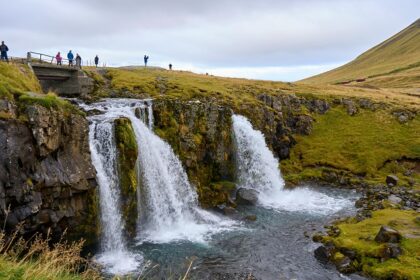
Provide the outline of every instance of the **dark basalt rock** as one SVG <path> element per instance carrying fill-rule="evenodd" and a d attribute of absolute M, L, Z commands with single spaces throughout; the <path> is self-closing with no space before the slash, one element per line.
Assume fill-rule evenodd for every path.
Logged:
<path fill-rule="evenodd" d="M 236 197 L 236 203 L 239 205 L 256 205 L 258 201 L 258 192 L 251 189 L 241 188 L 237 190 Z"/>
<path fill-rule="evenodd" d="M 37 105 L 32 105 L 27 107 L 25 112 L 19 112 L 25 115 L 27 122 L 14 118 L 0 120 L 0 219 L 1 225 L 6 218 L 6 231 L 13 231 L 17 223 L 23 223 L 21 233 L 28 236 L 36 232 L 46 233 L 50 227 L 52 232 L 59 235 L 67 230 L 69 237 L 74 234 L 80 237 L 80 232 L 87 233 L 96 233 L 96 220 L 91 215 L 91 209 L 95 207 L 89 203 L 96 187 L 95 172 L 91 163 L 88 139 L 88 122 L 82 115 L 75 113 L 65 113 L 59 110 L 50 109 Z"/>
<path fill-rule="evenodd" d="M 395 186 L 397 185 L 399 180 L 397 176 L 393 175 L 388 175 L 386 178 L 386 184 L 389 186 Z"/>
<path fill-rule="evenodd" d="M 334 253 L 334 249 L 335 250 L 333 246 L 325 245 L 320 245 L 314 252 L 315 258 L 320 262 L 324 264 L 327 264 L 332 257 Z"/>
<path fill-rule="evenodd" d="M 381 243 L 388 243 L 386 242 L 393 243 L 398 243 L 401 239 L 401 235 L 398 231 L 387 226 L 381 226 L 381 227 L 378 233 L 375 238 L 375 241 Z"/>
<path fill-rule="evenodd" d="M 398 244 L 392 243 L 386 243 L 384 247 L 380 252 L 380 254 L 379 254 L 382 260 L 384 261 L 391 258 L 396 258 L 402 254 L 402 250 L 400 246 Z"/>

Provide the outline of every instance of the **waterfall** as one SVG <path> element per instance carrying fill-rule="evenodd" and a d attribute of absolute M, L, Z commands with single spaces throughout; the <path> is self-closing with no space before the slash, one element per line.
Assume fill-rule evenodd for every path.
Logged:
<path fill-rule="evenodd" d="M 123 226 L 120 210 L 118 183 L 118 169 L 116 165 L 116 150 L 113 132 L 113 123 L 116 118 L 125 117 L 130 119 L 136 138 L 139 149 L 138 159 L 136 165 L 139 184 L 137 194 L 139 208 L 138 235 L 140 243 L 145 241 L 159 243 L 183 240 L 188 240 L 194 242 L 205 242 L 210 235 L 223 230 L 231 229 L 234 223 L 228 219 L 204 210 L 199 207 L 196 191 L 190 183 L 181 163 L 169 145 L 152 131 L 153 124 L 152 100 L 114 99 L 109 99 L 89 105 L 79 104 L 86 110 L 93 110 L 100 111 L 100 114 L 89 117 L 91 123 L 90 140 L 93 162 L 96 168 L 99 186 L 102 230 L 102 251 L 107 252 L 127 252 L 122 232 Z"/>
<path fill-rule="evenodd" d="M 244 116 L 234 115 L 232 116 L 237 155 L 237 167 L 238 187 L 253 189 L 259 193 L 258 197 L 259 202 L 262 206 L 281 210 L 292 211 L 301 211 L 310 212 L 316 214 L 328 214 L 338 211 L 351 204 L 350 200 L 339 198 L 334 198 L 308 188 L 304 187 L 288 190 L 284 190 L 284 181 L 281 175 L 278 161 L 267 146 L 263 135 L 260 131 L 253 129 L 252 125 Z"/>

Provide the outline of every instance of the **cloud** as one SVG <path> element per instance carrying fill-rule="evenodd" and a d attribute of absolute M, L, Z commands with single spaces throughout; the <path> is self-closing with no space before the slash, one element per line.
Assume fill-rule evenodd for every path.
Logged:
<path fill-rule="evenodd" d="M 89 58 L 97 54 L 110 65 L 139 64 L 144 53 L 150 54 L 152 64 L 166 65 L 171 62 L 181 65 L 191 64 L 198 69 L 244 69 L 234 73 L 254 73 L 256 77 L 274 77 L 270 74 L 264 75 L 256 69 L 296 69 L 290 71 L 301 71 L 301 75 L 276 72 L 279 79 L 291 76 L 302 77 L 309 73 L 301 67 L 312 65 L 321 71 L 323 67 L 352 59 L 363 51 L 392 35 L 418 18 L 418 0 L 393 1 L 389 0 L 299 0 L 295 1 L 275 0 L 218 0 L 208 1 L 186 0 L 156 0 L 152 1 L 126 0 L 37 0 L 14 0 L 7 3 L 7 12 L 0 17 L 0 36 L 8 42 L 12 55 L 23 55 L 29 50 L 53 53 L 59 50 L 63 52 L 72 49 L 80 53 L 82 57 Z"/>

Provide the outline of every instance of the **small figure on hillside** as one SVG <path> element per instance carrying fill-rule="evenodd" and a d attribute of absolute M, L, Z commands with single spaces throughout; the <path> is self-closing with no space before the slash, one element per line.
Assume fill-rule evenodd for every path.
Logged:
<path fill-rule="evenodd" d="M 75 58 L 76 62 L 76 67 L 81 68 L 81 65 L 82 61 L 81 57 L 77 52 L 76 56 L 76 60 Z"/>
<path fill-rule="evenodd" d="M 9 49 L 6 44 L 5 46 L 5 44 L 3 40 L 0 46 L 1 58 L 2 62 L 4 60 L 8 62 L 8 57 L 7 53 L 9 50 Z"/>
<path fill-rule="evenodd" d="M 169 66 L 169 70 L 172 70 L 172 64 L 170 62 Z"/>
<path fill-rule="evenodd" d="M 62 59 L 61 54 L 59 51 L 56 56 L 55 56 L 57 64 L 58 65 L 62 65 Z"/>
<path fill-rule="evenodd" d="M 149 57 L 148 55 L 144 55 L 144 62 L 146 68 L 147 66 L 147 65 Z"/>
<path fill-rule="evenodd" d="M 98 67 L 99 59 L 98 55 L 96 55 L 94 59 L 95 66 Z"/>
<path fill-rule="evenodd" d="M 73 66 L 73 62 L 74 56 L 71 50 L 70 50 L 68 54 L 67 53 L 67 58 L 69 62 L 69 66 Z"/>

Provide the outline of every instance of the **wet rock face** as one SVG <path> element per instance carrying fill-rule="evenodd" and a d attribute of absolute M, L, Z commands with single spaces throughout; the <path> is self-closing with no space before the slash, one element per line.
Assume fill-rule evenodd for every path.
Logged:
<path fill-rule="evenodd" d="M 258 192 L 252 189 L 241 188 L 237 191 L 236 196 L 236 203 L 242 205 L 256 205 L 258 201 Z"/>
<path fill-rule="evenodd" d="M 234 187 L 235 175 L 234 152 L 232 133 L 232 110 L 221 106 L 213 102 L 207 102 L 195 101 L 183 102 L 175 100 L 159 100 L 154 102 L 153 115 L 154 113 L 154 130 L 158 135 L 169 143 L 179 157 L 187 172 L 189 179 L 195 186 L 202 206 L 207 207 L 214 207 L 221 204 L 231 205 L 230 193 Z"/>
<path fill-rule="evenodd" d="M 66 114 L 34 105 L 27 108 L 26 115 L 29 122 L 24 122 L 14 119 L 0 120 L 0 219 L 2 223 L 6 219 L 7 230 L 13 230 L 18 223 L 23 223 L 23 234 L 30 234 L 36 231 L 46 232 L 50 226 L 54 235 L 58 236 L 67 228 L 70 236 L 82 228 L 86 234 L 93 234 L 95 230 L 95 221 L 92 217 L 89 203 L 94 198 L 96 182 L 94 169 L 91 163 L 88 142 L 88 122 L 83 116 L 76 114 Z"/>

